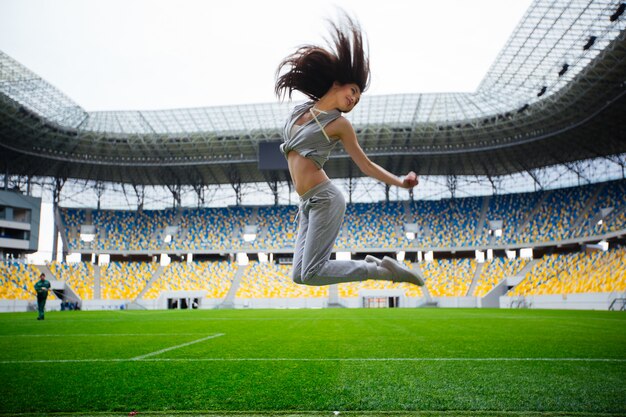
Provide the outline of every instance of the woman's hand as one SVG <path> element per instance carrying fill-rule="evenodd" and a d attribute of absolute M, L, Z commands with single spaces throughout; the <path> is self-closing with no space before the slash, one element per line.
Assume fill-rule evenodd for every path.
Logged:
<path fill-rule="evenodd" d="M 405 188 L 410 189 L 418 185 L 419 181 L 419 179 L 416 174 L 415 172 L 411 171 L 403 178 L 402 183 L 402 187 Z"/>

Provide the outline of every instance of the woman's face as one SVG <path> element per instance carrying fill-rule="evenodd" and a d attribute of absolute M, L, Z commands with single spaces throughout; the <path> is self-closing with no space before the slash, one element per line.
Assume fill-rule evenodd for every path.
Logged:
<path fill-rule="evenodd" d="M 358 103 L 360 99 L 361 93 L 360 89 L 357 85 L 353 83 L 345 84 L 341 85 L 341 84 L 336 83 L 333 85 L 336 101 L 337 99 L 337 107 L 341 112 L 346 113 L 351 111 Z"/>

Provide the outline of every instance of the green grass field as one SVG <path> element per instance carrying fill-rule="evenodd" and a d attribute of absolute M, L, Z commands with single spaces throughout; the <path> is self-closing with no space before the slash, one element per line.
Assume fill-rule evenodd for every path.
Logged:
<path fill-rule="evenodd" d="M 336 415 L 397 416 L 549 416 L 626 415 L 626 314 L 621 312 L 465 309 L 330 309 L 322 310 L 245 310 L 65 312 L 47 313 L 45 321 L 35 321 L 36 313 L 0 314 L 0 413 L 5 415 L 28 414 L 123 416 L 136 409 L 142 415 L 332 416 Z"/>

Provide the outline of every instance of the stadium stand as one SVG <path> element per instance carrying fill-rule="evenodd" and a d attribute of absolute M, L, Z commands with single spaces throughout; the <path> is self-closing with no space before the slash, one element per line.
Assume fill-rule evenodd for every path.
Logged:
<path fill-rule="evenodd" d="M 606 183 L 606 187 L 599 190 L 597 199 L 590 201 L 591 205 L 578 222 L 579 226 L 569 230 L 569 236 L 576 237 L 590 235 L 596 235 L 626 229 L 626 181 L 614 181 Z M 598 224 L 601 219 L 601 224 Z"/>
<path fill-rule="evenodd" d="M 186 210 L 181 219 L 181 238 L 173 240 L 169 246 L 172 247 L 188 250 L 194 249 L 199 250 L 206 249 L 221 250 L 225 250 L 233 245 L 233 238 L 235 234 L 235 227 L 228 208 L 213 208 L 211 209 L 204 209 Z"/>
<path fill-rule="evenodd" d="M 462 247 L 483 249 L 495 245 L 529 245 L 597 236 L 626 229 L 626 179 L 610 182 L 529 193 L 423 201 L 410 201 L 348 204 L 345 220 L 335 246 L 336 251 L 387 251 L 437 248 L 441 250 Z M 59 212 L 69 250 L 108 250 L 157 253 L 169 251 L 255 252 L 290 251 L 295 243 L 297 205 L 276 206 L 173 209 L 137 212 L 62 208 Z M 612 249 L 608 252 L 580 253 L 544 256 L 527 274 L 527 278 L 507 295 L 514 296 L 576 292 L 624 291 L 624 248 Z M 425 276 L 427 289 L 432 297 L 483 297 L 503 279 L 519 273 L 529 261 L 497 257 L 485 262 L 478 274 L 476 261 L 472 259 L 438 259 L 420 264 Z M 236 271 L 236 265 L 223 262 L 170 263 L 143 296 L 145 300 L 155 300 L 164 291 L 206 291 L 206 298 L 221 299 L 227 295 Z M 291 266 L 252 261 L 248 267 L 236 292 L 237 299 L 264 298 L 303 298 L 328 297 L 328 288 L 300 286 L 293 283 L 290 277 Z M 111 263 L 101 267 L 101 299 L 132 300 L 143 290 L 158 267 L 156 263 Z M 49 268 L 60 279 L 65 281 L 84 300 L 94 299 L 94 266 L 88 263 L 68 264 L 53 262 Z M 423 290 L 410 285 L 371 280 L 338 285 L 339 298 L 358 297 L 361 290 L 401 290 L 408 297 L 424 297 Z M 29 293 L 19 294 L 20 285 L 36 280 L 36 276 L 21 270 L 25 266 L 5 264 L 5 271 L 3 290 L 4 297 L 30 297 Z M 96 235 L 93 242 L 80 241 L 80 227 L 89 224 L 95 225 Z M 257 225 L 257 237 L 252 243 L 243 240 L 243 230 L 248 225 Z M 415 223 L 419 229 L 414 241 L 409 241 L 404 234 L 404 223 Z M 490 223 L 501 221 L 502 235 L 498 237 L 489 233 Z M 170 242 L 165 240 L 165 229 L 174 227 Z M 467 294 L 474 278 L 473 294 Z"/>
<path fill-rule="evenodd" d="M 527 275 L 525 280 L 507 295 L 514 296 L 595 292 L 626 292 L 626 248 L 621 247 L 607 252 L 599 251 L 557 255 L 546 255 Z M 207 292 L 206 298 L 223 299 L 230 288 L 236 268 L 235 263 L 224 262 L 177 262 L 169 264 L 144 295 L 143 299 L 156 299 L 162 291 L 184 291 L 201 290 Z M 272 263 L 261 263 L 253 261 L 249 266 L 236 293 L 236 298 L 293 298 L 328 297 L 328 287 L 311 287 L 294 284 L 290 278 L 291 266 Z M 472 259 L 436 259 L 421 264 L 430 295 L 434 297 L 462 297 L 467 295 L 477 263 Z M 102 298 L 112 300 L 133 300 L 146 285 L 159 264 L 134 262 L 125 263 L 113 262 L 101 267 L 102 281 Z M 2 262 L 2 291 L 0 298 L 9 299 L 31 299 L 32 295 L 29 288 L 37 279 L 39 272 L 34 266 L 13 262 Z M 496 258 L 486 261 L 477 282 L 473 296 L 482 297 L 504 278 L 516 275 L 529 261 L 524 259 Z M 50 269 L 59 279 L 63 280 L 84 300 L 93 299 L 94 267 L 89 263 L 66 264 L 55 262 L 50 265 Z M 343 298 L 358 297 L 360 290 L 402 290 L 406 297 L 420 297 L 424 295 L 420 287 L 383 281 L 370 280 L 361 282 L 338 284 L 339 296 Z M 409 261 L 404 261 L 408 267 L 413 267 Z"/>
<path fill-rule="evenodd" d="M 336 242 L 336 249 L 375 248 L 384 250 L 407 247 L 444 248 L 486 246 L 492 244 L 529 244 L 592 236 L 624 229 L 626 225 L 626 180 L 532 193 L 492 196 L 482 217 L 484 196 L 433 201 L 358 203 L 348 205 L 342 230 Z M 298 206 L 268 206 L 264 207 L 237 207 L 150 211 L 143 212 L 61 209 L 63 228 L 70 250 L 86 249 L 128 251 L 235 251 L 244 250 L 267 251 L 293 248 L 297 231 L 295 220 Z M 90 243 L 80 241 L 77 231 L 87 220 L 89 212 L 97 231 L 95 240 Z M 414 242 L 408 241 L 404 234 L 403 223 L 416 223 L 419 231 Z M 501 237 L 490 237 L 488 226 L 489 220 L 501 220 L 503 226 Z M 255 242 L 244 242 L 243 230 L 246 225 L 256 225 L 258 229 Z M 178 231 L 169 242 L 165 242 L 164 229 L 168 226 L 178 227 Z M 602 225 L 589 225 L 606 208 L 612 209 L 605 217 Z"/>
<path fill-rule="evenodd" d="M 34 285 L 39 278 L 41 271 L 33 265 L 9 261 L 2 261 L 0 264 L 0 299 L 21 300 L 34 300 L 35 296 Z M 53 292 L 49 292 L 48 300 L 54 300 L 55 297 Z"/>
<path fill-rule="evenodd" d="M 144 288 L 158 267 L 158 263 L 132 262 L 113 262 L 101 266 L 101 293 L 103 299 L 116 300 L 134 300 Z"/>
<path fill-rule="evenodd" d="M 476 284 L 476 287 L 472 295 L 478 297 L 482 297 L 488 293 L 492 289 L 503 279 L 514 275 L 521 270 L 528 263 L 528 259 L 522 259 L 518 258 L 512 259 L 498 257 L 491 260 L 486 261 Z"/>
<path fill-rule="evenodd" d="M 476 261 L 472 259 L 435 259 L 431 262 L 426 262 L 422 264 L 422 268 L 427 286 L 431 296 L 436 297 L 462 297 L 467 295 L 476 267 Z"/>
<path fill-rule="evenodd" d="M 515 296 L 606 292 L 626 292 L 626 248 L 621 247 L 604 252 L 600 251 L 565 254 L 555 254 L 546 256 L 526 275 L 526 279 L 512 290 L 508 295 Z"/>
<path fill-rule="evenodd" d="M 291 278 L 291 265 L 280 265 L 272 263 L 263 263 L 252 261 L 249 265 L 236 293 L 236 298 L 242 299 L 263 298 L 305 298 L 328 297 L 328 287 L 325 286 L 321 287 L 308 286 L 295 284 Z"/>
<path fill-rule="evenodd" d="M 224 298 L 229 289 L 236 270 L 236 265 L 229 262 L 177 262 L 168 264 L 161 275 L 151 286 L 142 298 L 147 299 L 156 299 L 164 291 L 206 291 L 206 298 L 220 299 Z"/>
<path fill-rule="evenodd" d="M 417 235 L 417 245 L 428 247 L 451 247 L 468 246 L 474 243 L 476 225 L 480 216 L 482 198 L 473 197 L 457 199 L 446 199 L 435 201 L 418 201 L 412 202 L 409 215 L 411 220 L 417 224 L 423 232 Z"/>
<path fill-rule="evenodd" d="M 575 222 L 582 210 L 593 194 L 593 186 L 583 186 L 550 191 L 542 201 L 535 214 L 526 225 L 519 228 L 511 243 L 525 243 L 551 241 L 557 241 L 565 239 L 568 232 L 573 227 Z"/>
<path fill-rule="evenodd" d="M 359 282 L 343 283 L 338 285 L 339 297 L 346 298 L 357 297 L 360 291 L 365 290 L 403 290 L 405 297 L 422 297 L 424 294 L 421 288 L 414 285 L 403 283 L 394 283 L 389 281 L 375 280 L 366 280 L 368 281 Z M 404 261 L 404 264 L 409 268 L 414 268 L 410 261 Z"/>
<path fill-rule="evenodd" d="M 403 238 L 400 228 L 402 221 L 401 208 L 400 203 L 394 202 L 364 203 L 349 204 L 346 211 L 346 215 L 342 232 L 338 238 L 336 244 L 337 247 L 347 249 L 358 247 L 367 248 L 383 248 L 387 249 L 397 247 L 403 244 L 402 238 Z"/>
<path fill-rule="evenodd" d="M 69 209 L 60 209 L 60 213 L 63 219 L 66 229 L 66 237 L 69 247 L 75 249 L 87 246 L 88 245 L 81 245 L 80 234 L 80 226 L 88 223 L 86 218 L 87 210 Z"/>
<path fill-rule="evenodd" d="M 297 236 L 297 224 L 296 220 L 297 206 L 275 206 L 273 207 L 259 207 L 257 216 L 259 229 L 260 233 L 254 243 L 254 247 L 270 250 L 275 250 L 294 247 L 293 246 Z"/>
<path fill-rule="evenodd" d="M 502 221 L 502 236 L 498 238 L 494 236 L 492 242 L 512 242 L 515 237 L 516 232 L 524 223 L 525 219 L 529 218 L 537 204 L 541 200 L 543 193 L 537 192 L 535 193 L 509 194 L 507 195 L 496 195 L 491 197 L 485 218 L 486 221 L 482 230 L 477 233 L 475 242 L 479 245 L 487 245 L 490 241 L 488 225 L 488 221 Z"/>
<path fill-rule="evenodd" d="M 94 281 L 95 279 L 94 264 L 82 262 L 78 263 L 64 263 L 55 261 L 49 264 L 50 270 L 58 280 L 65 281 L 82 300 L 90 300 L 94 299 Z"/>

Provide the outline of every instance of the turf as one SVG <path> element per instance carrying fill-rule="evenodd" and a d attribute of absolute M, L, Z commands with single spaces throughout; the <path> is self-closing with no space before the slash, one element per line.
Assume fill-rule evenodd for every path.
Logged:
<path fill-rule="evenodd" d="M 0 414 L 123 415 L 134 409 L 145 415 L 267 416 L 276 415 L 300 417 L 316 415 L 383 416 L 557 416 L 626 415 L 626 316 L 623 312 L 466 309 L 329 309 L 321 310 L 241 310 L 58 312 L 47 313 L 45 321 L 36 321 L 34 313 L 0 314 Z"/>

